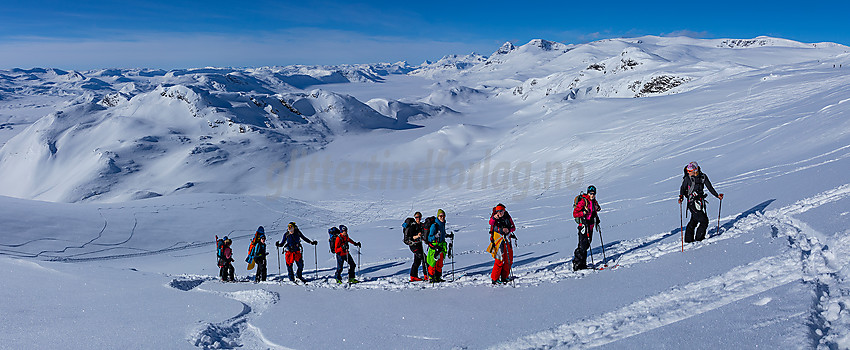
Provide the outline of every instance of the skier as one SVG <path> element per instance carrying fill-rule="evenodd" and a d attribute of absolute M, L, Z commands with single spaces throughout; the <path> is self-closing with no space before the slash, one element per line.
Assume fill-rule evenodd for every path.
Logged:
<path fill-rule="evenodd" d="M 335 277 L 338 284 L 342 283 L 341 273 L 343 268 L 344 263 L 348 263 L 349 267 L 348 272 L 348 283 L 359 283 L 359 281 L 355 279 L 355 269 L 356 265 L 349 251 L 349 242 L 358 247 L 361 247 L 361 243 L 353 241 L 348 235 L 346 225 L 339 225 L 339 229 L 340 233 L 336 237 L 334 248 L 334 251 L 336 255 L 337 264 L 337 268 L 335 272 Z"/>
<path fill-rule="evenodd" d="M 719 195 L 712 185 L 707 175 L 702 173 L 698 163 L 694 161 L 689 163 L 684 170 L 683 182 L 680 188 L 680 193 L 678 201 L 681 204 L 686 197 L 687 199 L 687 207 L 691 214 L 691 218 L 685 229 L 684 240 L 687 243 L 704 240 L 709 221 L 705 206 L 705 197 L 704 188 L 708 188 L 709 192 L 721 201 L 725 195 L 721 193 Z"/>
<path fill-rule="evenodd" d="M 446 238 L 453 238 L 454 234 L 446 234 L 446 216 L 443 209 L 438 209 L 436 220 L 429 230 L 427 241 L 429 248 L 427 257 L 428 269 L 428 273 L 431 283 L 446 282 L 442 277 L 442 270 L 444 257 L 448 249 L 447 246 Z"/>
<path fill-rule="evenodd" d="M 404 241 L 414 255 L 414 260 L 410 270 L 410 282 L 423 281 L 423 278 L 418 278 L 418 270 L 420 265 L 422 265 L 423 277 L 427 279 L 427 266 L 422 262 L 425 260 L 424 251 L 422 244 L 422 238 L 423 236 L 421 219 L 423 215 L 419 212 L 415 212 L 413 220 L 408 218 L 403 225 L 404 233 Z"/>
<path fill-rule="evenodd" d="M 289 281 L 295 282 L 295 278 L 293 275 L 293 263 L 297 264 L 297 270 L 296 277 L 302 282 L 307 282 L 302 275 L 304 265 L 302 252 L 303 250 L 301 243 L 302 239 L 312 245 L 317 245 L 318 241 L 313 241 L 303 235 L 303 234 L 297 226 L 295 222 L 290 222 L 288 225 L 288 229 L 281 241 L 275 242 L 276 247 L 284 247 L 285 261 L 287 268 Z"/>
<path fill-rule="evenodd" d="M 512 244 L 510 240 L 517 238 L 514 234 L 515 226 L 513 221 L 503 204 L 499 203 L 493 210 L 489 221 L 490 227 L 490 245 L 487 249 L 495 259 L 491 275 L 491 279 L 493 284 L 509 282 L 510 270 L 512 266 L 513 254 Z"/>
<path fill-rule="evenodd" d="M 222 281 L 227 282 L 235 282 L 235 270 L 233 264 L 231 263 L 235 261 L 232 257 L 232 250 L 231 248 L 232 240 L 224 236 L 224 246 L 222 249 L 222 257 L 220 263 L 220 274 Z"/>
<path fill-rule="evenodd" d="M 600 223 L 598 215 L 599 210 L 601 209 L 596 199 L 596 187 L 592 185 L 587 188 L 587 194 L 581 194 L 575 199 L 574 204 L 573 216 L 578 225 L 578 245 L 574 252 L 573 265 L 573 270 L 576 271 L 587 268 L 587 250 L 590 246 L 594 227 Z"/>
<path fill-rule="evenodd" d="M 259 236 L 259 242 L 255 246 L 252 252 L 253 260 L 255 262 L 257 270 L 256 272 L 255 283 L 267 280 L 267 263 L 266 256 L 267 258 L 266 246 L 265 242 L 266 238 L 265 235 Z"/>

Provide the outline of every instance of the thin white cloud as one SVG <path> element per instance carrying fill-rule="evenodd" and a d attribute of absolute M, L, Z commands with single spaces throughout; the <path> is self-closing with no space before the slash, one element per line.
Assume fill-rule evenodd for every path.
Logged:
<path fill-rule="evenodd" d="M 477 43 L 370 36 L 349 32 L 307 28 L 299 28 L 280 32 L 251 35 L 236 35 L 161 33 L 115 39 L 76 39 L 20 38 L 0 43 L 0 68 L 55 67 L 69 69 L 88 69 L 114 67 L 181 68 L 211 66 L 259 66 L 301 64 L 327 64 L 392 62 L 406 60 L 412 64 L 418 64 L 425 60 L 435 60 L 447 54 L 462 54 L 478 51 L 488 52 L 496 47 L 493 43 Z"/>

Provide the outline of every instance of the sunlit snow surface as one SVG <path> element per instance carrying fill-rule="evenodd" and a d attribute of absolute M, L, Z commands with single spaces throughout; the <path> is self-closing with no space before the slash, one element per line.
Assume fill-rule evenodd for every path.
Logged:
<path fill-rule="evenodd" d="M 0 343 L 3 348 L 574 348 L 850 348 L 850 269 L 850 181 L 850 48 L 833 44 L 804 44 L 780 39 L 722 40 L 646 37 L 569 45 L 537 40 L 521 46 L 504 46 L 489 56 L 452 56 L 424 66 L 391 65 L 166 71 L 110 70 L 83 72 L 9 70 L 0 72 L 0 204 L 0 267 L 5 281 L 0 291 Z M 455 232 L 454 255 L 443 268 L 449 284 L 407 283 L 412 255 L 402 241 L 401 222 L 416 211 L 433 216 L 439 207 L 447 210 L 448 230 Z M 295 285 L 279 274 L 276 253 L 269 260 L 270 281 L 256 284 L 243 261 L 252 232 L 262 224 L 273 244 L 292 220 L 319 245 L 304 250 L 306 285 Z M 718 226 L 718 200 L 710 198 L 708 239 L 682 247 L 677 198 L 683 166 L 696 159 L 724 198 Z M 594 235 L 592 260 L 600 270 L 570 271 L 577 230 L 570 216 L 573 197 L 591 183 L 599 188 L 602 236 Z M 489 208 L 504 202 L 518 226 L 512 284 L 491 286 L 492 258 L 486 252 Z M 336 262 L 327 247 L 327 227 L 346 224 L 354 240 L 360 241 L 358 285 L 336 284 L 332 277 Z M 214 236 L 233 237 L 238 283 L 218 282 Z"/>

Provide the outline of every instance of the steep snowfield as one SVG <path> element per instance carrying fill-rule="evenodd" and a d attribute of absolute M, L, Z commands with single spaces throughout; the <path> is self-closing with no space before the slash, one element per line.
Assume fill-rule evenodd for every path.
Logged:
<path fill-rule="evenodd" d="M 536 40 L 521 46 L 506 45 L 484 60 L 473 55 L 446 57 L 437 64 L 356 66 L 351 69 L 376 79 L 353 79 L 345 69 L 326 67 L 282 67 L 239 70 L 212 68 L 196 73 L 125 70 L 80 73 L 42 70 L 4 72 L 0 114 L 30 126 L 2 131 L 16 134 L 0 150 L 0 190 L 11 197 L 0 197 L 0 268 L 8 282 L 0 290 L 0 310 L 15 322 L 0 322 L 0 343 L 10 347 L 67 348 L 547 348 L 850 348 L 850 290 L 847 257 L 850 252 L 850 118 L 850 48 L 833 44 L 805 44 L 774 38 L 711 40 L 645 37 L 571 45 Z M 453 283 L 407 283 L 412 255 L 402 242 L 401 221 L 418 210 L 429 216 L 445 208 L 456 252 L 443 269 Z M 274 253 L 269 262 L 270 282 L 251 284 L 243 262 L 252 232 L 262 224 L 273 243 L 291 220 L 320 245 L 305 247 L 307 286 L 280 281 Z M 682 246 L 676 199 L 684 164 L 698 160 L 718 190 L 726 195 L 718 218 L 718 200 L 709 198 L 710 236 L 703 242 Z M 518 225 L 513 284 L 493 287 L 488 279 L 493 260 L 487 252 L 487 215 L 497 202 L 505 203 Z M 577 235 L 569 214 L 573 197 L 591 183 L 599 188 L 602 236 L 594 235 L 592 260 L 605 270 L 570 271 Z M 358 254 L 360 285 L 338 285 L 331 279 L 335 263 L 327 248 L 327 227 L 345 223 L 362 247 Z M 217 283 L 214 235 L 234 237 L 235 268 L 241 283 Z M 61 94 L 94 77 L 106 84 L 105 91 Z M 299 87 L 293 80 L 308 77 L 322 81 L 321 89 Z M 30 109 L 50 112 L 36 121 Z M 333 74 L 345 76 L 348 82 L 335 83 Z"/>

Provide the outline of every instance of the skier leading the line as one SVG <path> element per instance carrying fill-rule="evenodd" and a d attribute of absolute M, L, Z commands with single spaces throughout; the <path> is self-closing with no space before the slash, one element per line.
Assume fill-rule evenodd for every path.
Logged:
<path fill-rule="evenodd" d="M 702 173 L 698 163 L 695 161 L 689 163 L 684 170 L 684 174 L 678 201 L 681 204 L 686 197 L 687 201 L 687 207 L 691 214 L 691 218 L 687 225 L 684 236 L 684 242 L 687 243 L 704 240 L 709 223 L 709 219 L 706 211 L 705 200 L 707 196 L 704 192 L 704 188 L 708 188 L 709 192 L 721 201 L 725 195 L 721 193 L 719 194 L 713 187 L 707 175 Z"/>

